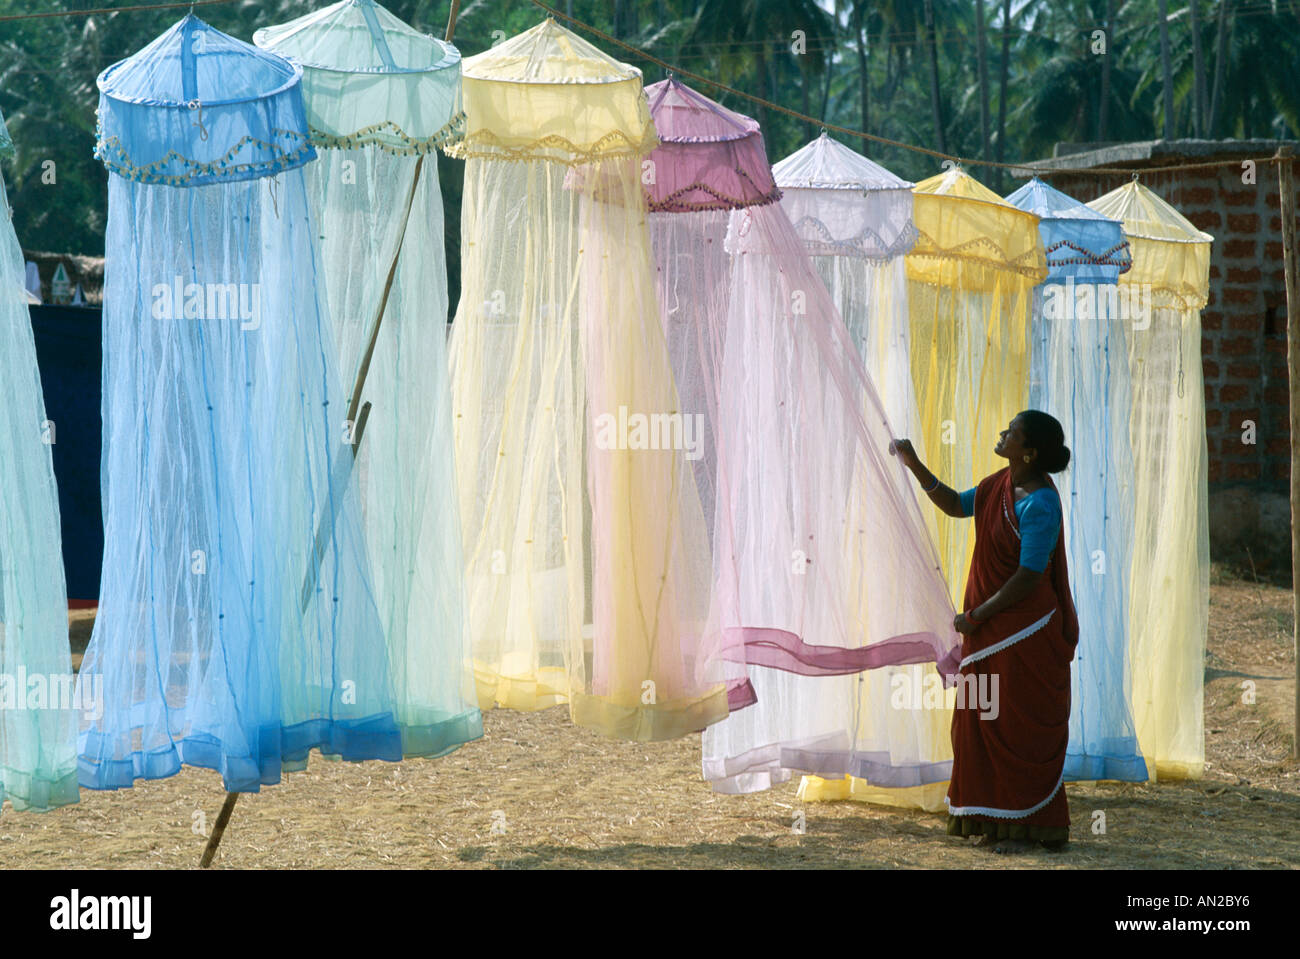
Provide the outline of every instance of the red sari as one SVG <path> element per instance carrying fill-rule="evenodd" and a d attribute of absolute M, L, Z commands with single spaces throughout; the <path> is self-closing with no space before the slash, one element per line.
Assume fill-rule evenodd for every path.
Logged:
<path fill-rule="evenodd" d="M 1068 836 L 1069 812 L 1062 780 L 1068 740 L 1071 693 L 1070 665 L 1078 639 L 1078 623 L 1069 587 L 1064 538 L 1060 535 L 1045 572 L 1027 598 L 983 622 L 963 638 L 958 697 L 952 725 L 954 764 L 947 799 L 950 815 L 948 833 L 955 835 L 991 834 L 999 838 L 1062 839 Z M 975 496 L 976 539 L 963 607 L 969 611 L 991 598 L 1020 567 L 1020 537 L 1010 468 L 1004 468 L 981 481 Z"/>

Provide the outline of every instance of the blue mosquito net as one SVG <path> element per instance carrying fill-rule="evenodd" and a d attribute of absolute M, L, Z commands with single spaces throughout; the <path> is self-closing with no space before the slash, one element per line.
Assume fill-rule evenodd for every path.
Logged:
<path fill-rule="evenodd" d="M 1055 478 L 1062 498 L 1067 555 L 1081 634 L 1073 671 L 1070 735 L 1065 768 L 1066 780 L 1146 780 L 1146 765 L 1138 748 L 1130 704 L 1127 614 L 1133 499 L 1133 463 L 1128 431 L 1131 386 L 1127 355 L 1127 313 L 1118 301 L 1118 275 L 1130 267 L 1131 258 L 1121 224 L 1101 215 L 1035 178 L 1007 197 L 1008 202 L 1037 216 L 1049 272 L 1045 282 L 1034 290 L 1029 407 L 1046 411 L 1061 421 L 1072 456 L 1069 468 Z"/>
<path fill-rule="evenodd" d="M 105 547 L 99 611 L 80 679 L 102 678 L 103 715 L 83 726 L 79 746 L 80 782 L 89 788 L 116 788 L 176 773 L 182 763 L 219 770 L 229 791 L 251 791 L 279 781 L 282 769 L 301 769 L 312 749 L 349 760 L 402 758 L 386 644 L 371 586 L 352 471 L 351 436 L 318 275 L 318 253 L 302 166 L 312 160 L 297 66 L 216 31 L 191 14 L 138 53 L 101 74 L 97 155 L 110 170 L 103 324 L 103 499 Z"/>
<path fill-rule="evenodd" d="M 75 749 L 77 727 L 68 635 L 67 607 L 58 504 L 51 452 L 58 425 L 47 420 L 26 297 L 24 259 L 11 220 L 4 182 L 0 176 L 0 805 L 7 797 L 16 809 L 46 810 L 78 801 Z M 0 115 L 0 157 L 13 149 Z"/>

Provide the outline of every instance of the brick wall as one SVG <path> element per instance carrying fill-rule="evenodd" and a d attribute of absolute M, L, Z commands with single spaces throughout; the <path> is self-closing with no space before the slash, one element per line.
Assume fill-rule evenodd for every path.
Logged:
<path fill-rule="evenodd" d="M 1140 181 L 1176 208 L 1196 226 L 1215 237 L 1211 252 L 1209 301 L 1202 314 L 1203 350 L 1210 488 L 1247 484 L 1282 490 L 1287 485 L 1289 462 L 1289 423 L 1286 354 L 1286 299 L 1282 262 L 1280 202 L 1277 169 L 1275 164 L 1259 164 L 1254 185 L 1242 184 L 1240 163 L 1207 170 L 1143 174 Z M 1086 176 L 1064 173 L 1049 177 L 1050 184 L 1085 203 L 1126 182 L 1123 176 Z M 1249 419 L 1257 425 L 1254 445 L 1243 442 L 1243 422 Z M 1176 157 L 1161 156 L 1160 165 L 1182 162 Z"/>

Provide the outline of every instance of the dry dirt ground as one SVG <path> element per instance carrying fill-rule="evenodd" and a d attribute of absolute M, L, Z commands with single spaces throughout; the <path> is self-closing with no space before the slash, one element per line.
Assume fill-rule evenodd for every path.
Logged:
<path fill-rule="evenodd" d="M 671 743 L 635 744 L 610 741 L 571 725 L 564 706 L 531 715 L 498 710 L 485 716 L 486 737 L 441 760 L 350 765 L 319 760 L 259 794 L 242 796 L 213 868 L 851 868 L 1300 868 L 1300 770 L 1291 755 L 1294 684 L 1290 591 L 1217 572 L 1212 586 L 1205 690 L 1206 774 L 1200 781 L 1069 786 L 1073 840 L 1068 851 L 1003 858 L 946 835 L 944 816 L 843 802 L 802 804 L 795 797 L 797 781 L 755 796 L 714 795 L 699 776 L 699 735 Z M 37 816 L 5 809 L 0 819 L 0 868 L 195 868 L 224 795 L 217 774 L 189 768 L 173 778 L 110 793 L 83 791 L 80 804 Z M 73 613 L 74 649 L 84 649 L 92 614 Z M 1256 683 L 1256 704 L 1243 705 L 1241 683 L 1248 678 Z M 1095 809 L 1106 812 L 1106 834 L 1094 835 L 1090 829 Z M 807 820 L 803 835 L 792 831 L 793 815 L 802 807 Z"/>

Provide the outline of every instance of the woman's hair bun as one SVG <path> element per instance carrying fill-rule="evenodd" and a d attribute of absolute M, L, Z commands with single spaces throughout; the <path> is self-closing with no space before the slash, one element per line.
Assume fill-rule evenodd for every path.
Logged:
<path fill-rule="evenodd" d="M 1026 439 L 1026 446 L 1036 451 L 1038 467 L 1049 473 L 1058 473 L 1067 468 L 1071 457 L 1070 450 L 1064 443 L 1064 436 L 1062 427 L 1058 420 L 1049 414 L 1038 410 L 1027 410 L 1019 413 Z"/>

